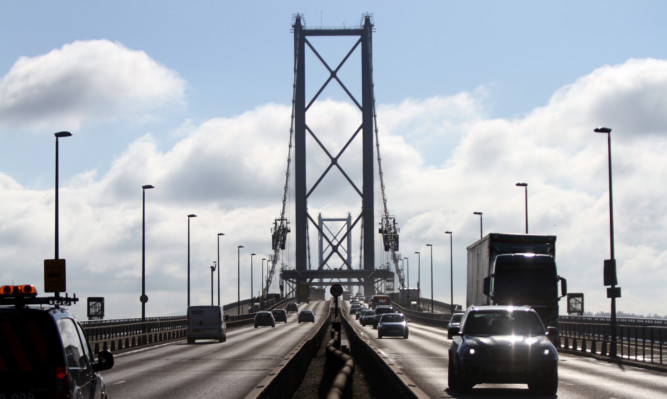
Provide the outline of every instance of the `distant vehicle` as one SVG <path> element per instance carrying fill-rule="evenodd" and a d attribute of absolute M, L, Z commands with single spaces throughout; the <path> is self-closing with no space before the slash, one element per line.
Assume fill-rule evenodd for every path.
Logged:
<path fill-rule="evenodd" d="M 226 325 L 222 307 L 218 306 L 191 306 L 187 308 L 186 331 L 186 335 L 187 343 L 195 343 L 197 339 L 215 339 L 221 342 L 226 342 Z"/>
<path fill-rule="evenodd" d="M 273 309 L 271 312 L 273 315 L 276 322 L 281 321 L 282 321 L 287 324 L 287 313 L 285 309 Z"/>
<path fill-rule="evenodd" d="M 362 305 L 355 311 L 355 318 L 358 320 L 360 318 L 361 314 L 367 310 L 368 310 L 367 307 L 366 307 Z"/>
<path fill-rule="evenodd" d="M 36 288 L 31 285 L 7 285 L 0 288 L 0 329 L 2 336 L 0 340 L 0 398 L 107 398 L 107 389 L 99 372 L 110 369 L 114 364 L 113 354 L 106 350 L 100 351 L 96 360 L 94 358 L 86 337 L 80 325 L 72 314 L 61 306 L 69 306 L 77 302 L 79 298 L 47 297 L 38 297 Z"/>
<path fill-rule="evenodd" d="M 257 328 L 259 326 L 268 326 L 275 327 L 275 319 L 271 311 L 260 311 L 255 314 L 254 321 L 254 328 Z"/>
<path fill-rule="evenodd" d="M 357 302 L 352 302 L 350 306 L 350 314 L 354 314 L 355 313 L 357 309 L 361 307 L 361 303 Z"/>
<path fill-rule="evenodd" d="M 287 303 L 286 310 L 288 313 L 293 311 L 294 312 L 298 312 L 298 307 L 297 303 L 293 302 Z"/>
<path fill-rule="evenodd" d="M 259 303 L 253 303 L 249 308 L 249 313 L 254 313 L 260 310 L 261 310 L 261 304 Z"/>
<path fill-rule="evenodd" d="M 410 310 L 419 311 L 421 310 L 419 305 L 418 302 L 419 301 L 411 301 L 410 306 Z"/>
<path fill-rule="evenodd" d="M 372 296 L 369 302 L 370 308 L 374 309 L 379 305 L 390 305 L 390 299 L 388 295 L 379 294 L 381 295 L 376 295 Z"/>
<path fill-rule="evenodd" d="M 452 339 L 451 329 L 455 327 L 460 327 L 461 320 L 464 313 L 454 313 L 451 318 L 449 322 L 447 327 L 448 329 L 448 339 Z"/>
<path fill-rule="evenodd" d="M 375 317 L 373 323 L 373 328 L 377 328 L 377 326 L 379 322 L 381 316 L 386 313 L 394 313 L 394 310 L 392 306 L 388 305 L 378 305 L 375 309 Z"/>
<path fill-rule="evenodd" d="M 369 309 L 364 312 L 360 318 L 360 322 L 362 326 L 365 326 L 369 324 L 372 325 L 374 324 L 375 316 L 375 311 L 371 309 Z"/>
<path fill-rule="evenodd" d="M 405 339 L 408 339 L 409 331 L 407 321 L 404 315 L 399 313 L 386 313 L 381 316 L 377 326 L 378 336 L 379 340 L 385 336 L 401 336 Z"/>
<path fill-rule="evenodd" d="M 464 315 L 460 327 L 452 327 L 450 332 L 453 338 L 449 351 L 448 386 L 460 393 L 468 392 L 474 385 L 484 383 L 527 383 L 530 391 L 540 391 L 545 395 L 551 396 L 556 394 L 558 385 L 558 353 L 548 336 L 558 330 L 554 327 L 550 327 L 546 330 L 537 312 L 528 306 L 471 306 Z"/>
<path fill-rule="evenodd" d="M 298 323 L 304 322 L 308 322 L 309 321 L 314 323 L 315 321 L 315 317 L 314 313 L 310 310 L 303 310 L 299 312 L 298 317 Z"/>

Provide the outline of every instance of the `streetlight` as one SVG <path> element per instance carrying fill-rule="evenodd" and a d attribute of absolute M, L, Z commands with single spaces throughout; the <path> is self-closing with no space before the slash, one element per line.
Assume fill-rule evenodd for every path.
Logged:
<path fill-rule="evenodd" d="M 213 297 L 214 291 L 214 287 L 213 283 L 214 277 L 214 273 L 216 269 L 216 261 L 214 261 L 212 266 L 210 266 L 211 272 L 211 306 L 213 306 L 214 302 L 214 295 Z"/>
<path fill-rule="evenodd" d="M 243 245 L 239 245 L 237 248 L 237 314 L 239 315 L 241 314 L 240 309 L 240 249 L 245 247 Z"/>
<path fill-rule="evenodd" d="M 451 314 L 455 313 L 454 312 L 453 295 L 453 247 L 452 243 L 453 233 L 450 231 L 446 231 L 445 234 L 450 236 L 450 241 L 450 306 L 451 304 L 450 309 Z"/>
<path fill-rule="evenodd" d="M 434 304 L 433 295 L 433 263 L 432 248 L 433 248 L 432 244 L 426 244 L 426 246 L 430 247 L 431 257 L 431 313 L 434 313 L 434 309 L 433 302 Z"/>
<path fill-rule="evenodd" d="M 418 303 L 419 309 L 421 312 L 421 300 L 420 281 L 420 253 L 419 251 L 415 251 L 415 255 L 416 253 L 418 256 L 418 279 L 417 283 L 418 295 Z"/>
<path fill-rule="evenodd" d="M 152 189 L 155 187 L 152 185 L 143 185 L 142 188 L 142 294 L 140 298 L 140 302 L 142 303 L 142 322 L 145 322 L 145 305 L 148 300 L 146 293 L 145 284 L 145 197 L 145 191 L 148 189 Z"/>
<path fill-rule="evenodd" d="M 410 258 L 409 260 L 407 256 L 404 258 L 403 258 L 408 264 L 408 300 L 410 299 Z"/>
<path fill-rule="evenodd" d="M 621 292 L 620 287 L 616 287 L 617 283 L 616 264 L 614 249 L 613 205 L 612 184 L 612 169 L 611 146 L 611 128 L 603 127 L 594 128 L 595 133 L 606 133 L 608 136 L 608 167 L 609 189 L 609 208 L 610 230 L 610 259 L 604 261 L 603 277 L 605 286 L 612 286 L 607 291 L 607 297 L 611 299 L 611 309 L 610 330 L 611 340 L 610 357 L 616 358 L 617 354 L 616 323 L 616 297 L 621 298 Z"/>
<path fill-rule="evenodd" d="M 483 231 L 482 224 L 483 212 L 476 211 L 472 213 L 480 216 L 480 240 L 483 236 Z"/>
<path fill-rule="evenodd" d="M 193 214 L 189 214 L 188 217 L 188 250 L 187 271 L 187 302 L 188 308 L 190 305 L 190 222 L 191 218 L 197 217 L 197 215 Z"/>
<path fill-rule="evenodd" d="M 55 153 L 55 260 L 57 261 L 59 258 L 59 138 L 69 137 L 72 136 L 72 133 L 65 131 L 54 133 L 56 138 Z M 55 295 L 57 298 L 59 295 L 58 290 L 56 290 Z M 63 274 L 65 273 L 64 268 L 64 260 L 63 263 Z"/>
<path fill-rule="evenodd" d="M 528 206 L 527 191 L 528 183 L 523 182 L 520 182 L 516 183 L 516 186 L 525 188 L 525 233 L 528 234 Z"/>
<path fill-rule="evenodd" d="M 252 306 L 254 295 L 253 288 L 254 290 L 253 283 L 253 257 L 257 255 L 255 253 L 251 253 L 251 263 L 250 267 L 251 275 L 251 288 L 250 292 L 251 306 Z"/>
<path fill-rule="evenodd" d="M 263 289 L 265 285 L 264 276 L 265 260 L 266 262 L 267 258 L 262 258 L 261 280 L 261 286 L 260 284 L 261 293 L 262 299 L 264 294 Z M 267 275 L 268 277 L 268 273 L 267 271 Z M 268 295 L 268 290 L 267 293 Z"/>
<path fill-rule="evenodd" d="M 220 257 L 220 237 L 226 235 L 223 233 L 218 233 L 217 236 L 217 256 L 218 258 L 217 263 L 218 267 L 217 274 L 217 279 L 218 291 L 217 289 L 218 297 L 218 306 L 220 306 L 220 270 L 221 266 Z"/>

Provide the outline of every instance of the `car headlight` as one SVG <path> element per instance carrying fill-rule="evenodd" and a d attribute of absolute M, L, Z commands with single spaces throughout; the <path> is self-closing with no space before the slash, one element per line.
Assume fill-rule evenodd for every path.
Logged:
<path fill-rule="evenodd" d="M 476 354 L 476 349 L 472 347 L 471 347 L 469 348 L 468 349 L 468 353 L 473 356 Z"/>
<path fill-rule="evenodd" d="M 551 355 L 551 351 L 550 348 L 544 348 L 543 351 L 543 355 L 545 356 L 549 356 Z"/>

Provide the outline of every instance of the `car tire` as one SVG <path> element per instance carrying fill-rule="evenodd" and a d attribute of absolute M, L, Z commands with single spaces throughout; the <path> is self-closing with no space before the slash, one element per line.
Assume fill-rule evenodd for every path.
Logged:
<path fill-rule="evenodd" d="M 404 339 L 408 339 L 408 332 L 406 331 L 403 337 Z"/>
<path fill-rule="evenodd" d="M 378 339 L 382 339 L 383 336 L 382 335 L 379 331 L 378 333 Z"/>
<path fill-rule="evenodd" d="M 188 344 L 192 344 L 196 341 L 193 339 L 192 339 L 188 338 L 187 341 Z"/>
<path fill-rule="evenodd" d="M 254 325 L 254 328 L 258 328 L 258 325 Z"/>

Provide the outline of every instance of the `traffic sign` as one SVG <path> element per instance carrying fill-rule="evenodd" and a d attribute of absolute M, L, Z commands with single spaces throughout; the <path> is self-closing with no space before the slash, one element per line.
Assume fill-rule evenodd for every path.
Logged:
<path fill-rule="evenodd" d="M 343 294 L 343 287 L 339 284 L 333 284 L 330 289 L 330 292 L 332 296 L 337 297 Z"/>
<path fill-rule="evenodd" d="M 66 292 L 66 263 L 65 259 L 44 259 L 44 280 L 45 292 Z"/>

